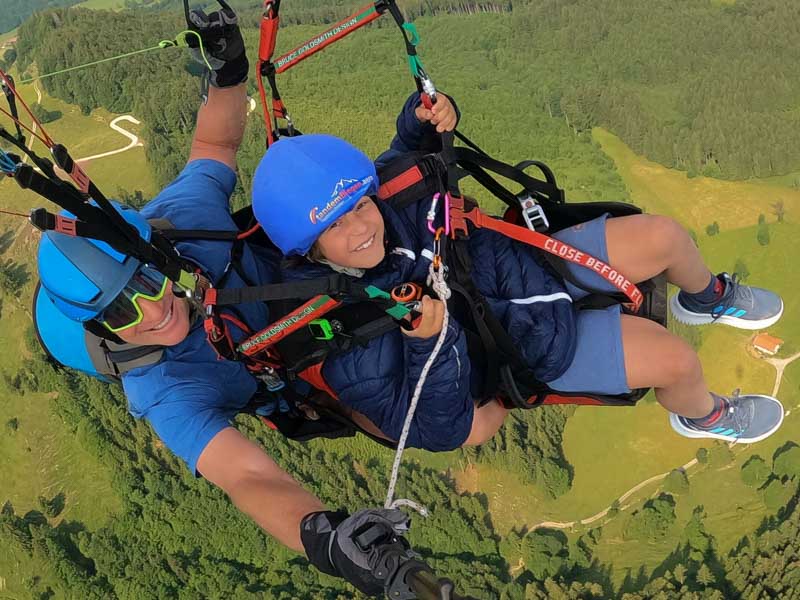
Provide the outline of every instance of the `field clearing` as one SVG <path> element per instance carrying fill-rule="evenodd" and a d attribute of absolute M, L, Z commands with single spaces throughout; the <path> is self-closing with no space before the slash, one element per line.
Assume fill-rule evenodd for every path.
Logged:
<path fill-rule="evenodd" d="M 90 526 L 102 524 L 119 509 L 120 503 L 111 486 L 111 474 L 94 455 L 83 449 L 79 441 L 51 411 L 49 395 L 38 393 L 22 395 L 0 382 L 0 423 L 5 427 L 0 438 L 0 469 L 3 475 L 0 490 L 0 505 L 9 499 L 19 514 L 38 508 L 37 499 L 40 494 L 50 498 L 62 491 L 66 496 L 66 506 L 58 520 L 78 520 Z M 31 322 L 29 313 L 30 293 L 33 283 L 29 282 L 22 294 L 21 303 L 3 294 L 2 325 L 0 329 L 0 343 L 6 350 L 0 358 L 0 374 L 13 377 L 29 355 L 22 337 Z M 4 426 L 10 419 L 18 419 L 18 430 L 13 433 Z"/>
<path fill-rule="evenodd" d="M 16 547 L 16 546 L 3 548 L 4 552 L 0 556 L 0 591 L 3 599 L 26 600 L 34 597 L 34 592 L 30 586 L 30 582 L 38 580 L 37 590 L 41 592 L 48 588 L 60 590 L 60 580 L 52 575 L 49 564 L 39 557 L 33 557 Z"/>
<path fill-rule="evenodd" d="M 100 108 L 93 111 L 87 116 L 83 115 L 78 107 L 48 95 L 39 81 L 28 83 L 18 83 L 17 88 L 25 103 L 31 106 L 37 102 L 36 86 L 42 94 L 42 104 L 48 111 L 60 111 L 63 115 L 54 122 L 44 124 L 45 129 L 53 139 L 65 145 L 76 159 L 117 149 L 126 146 L 129 140 L 107 126 L 117 115 Z M 31 149 L 44 156 L 48 157 L 49 153 L 37 139 Z M 23 108 L 19 106 L 20 118 L 26 125 L 30 126 L 29 118 Z M 134 133 L 138 133 L 136 125 L 125 121 L 122 126 Z M 8 121 L 8 117 L 3 117 L 4 124 Z M 18 82 L 21 78 L 16 74 Z"/>
<path fill-rule="evenodd" d="M 757 224 L 759 214 L 766 214 L 772 221 L 770 205 L 783 200 L 787 213 L 800 214 L 800 190 L 775 186 L 755 180 L 751 182 L 726 181 L 704 177 L 690 178 L 683 172 L 667 168 L 636 155 L 616 136 L 600 128 L 594 128 L 592 134 L 594 138 L 614 161 L 618 170 L 629 189 L 634 203 L 650 212 L 672 216 L 701 236 L 707 225 L 717 221 L 723 231 Z"/>
<path fill-rule="evenodd" d="M 41 495 L 51 498 L 60 492 L 66 494 L 65 509 L 54 522 L 77 521 L 90 528 L 98 528 L 120 509 L 122 503 L 111 487 L 112 473 L 93 455 L 84 449 L 80 441 L 51 410 L 49 396 L 42 394 L 21 394 L 3 387 L 0 402 L 0 424 L 16 418 L 20 426 L 13 434 L 6 432 L 0 440 L 0 467 L 3 473 L 3 485 L 0 489 L 0 503 L 10 500 L 19 515 L 38 507 L 37 498 Z M 24 219 L 0 215 L 0 229 L 13 238 L 1 258 L 27 266 L 29 278 L 18 302 L 8 297 L 3 298 L 3 326 L 0 330 L 0 342 L 6 350 L 0 359 L 0 371 L 9 376 L 15 375 L 27 355 L 22 334 L 30 325 L 30 298 L 36 277 L 34 260 L 39 234 Z M 57 110 L 63 113 L 60 119 L 44 126 L 55 140 L 66 144 L 75 159 L 123 148 L 130 140 L 107 126 L 115 116 L 104 110 L 93 111 L 89 116 L 82 115 L 79 109 L 43 94 L 43 105 L 49 110 Z M 137 147 L 127 152 L 83 164 L 88 173 L 110 197 L 114 197 L 120 187 L 129 191 L 140 189 L 146 194 L 155 193 L 155 185 L 145 161 L 143 148 Z M 54 212 L 57 208 L 32 192 L 20 189 L 15 182 L 5 178 L 0 183 L 0 203 L 4 209 L 26 214 L 32 207 L 43 206 Z M 32 84 L 18 86 L 26 102 L 36 102 L 36 92 Z M 8 581 L 8 592 L 18 585 L 25 574 L 20 572 Z M 142 127 L 123 121 L 120 126 L 134 133 L 139 134 Z M 0 576 L 5 576 L 12 563 L 0 559 Z M 43 157 L 50 154 L 37 140 L 33 149 Z"/>
<path fill-rule="evenodd" d="M 125 6 L 125 0 L 85 0 L 77 5 L 82 8 L 98 10 L 122 10 Z"/>
<path fill-rule="evenodd" d="M 769 333 L 776 335 L 795 347 L 800 346 L 800 279 L 796 267 L 796 260 L 800 252 L 800 224 L 791 221 L 783 223 L 770 223 L 769 227 L 771 242 L 766 246 L 760 246 L 756 240 L 757 230 L 755 226 L 710 237 L 703 234 L 699 239 L 701 251 L 712 269 L 732 270 L 737 258 L 741 258 L 747 266 L 750 273 L 747 284 L 771 289 L 779 293 L 784 300 L 784 315 L 778 323 L 769 329 Z M 791 219 L 793 215 L 798 213 L 787 214 L 787 219 Z"/>
<path fill-rule="evenodd" d="M 784 372 L 782 383 L 779 393 L 780 397 L 784 398 L 785 405 L 787 409 L 800 412 L 800 359 L 789 365 Z M 798 439 L 800 439 L 800 432 L 798 432 Z M 800 413 L 797 417 L 800 418 Z"/>
<path fill-rule="evenodd" d="M 99 527 L 121 508 L 121 503 L 111 486 L 111 472 L 97 458 L 82 447 L 79 441 L 50 410 L 48 395 L 39 393 L 20 395 L 3 391 L 5 397 L 0 407 L 0 421 L 4 424 L 12 418 L 18 419 L 19 429 L 11 435 L 7 430 L 0 439 L 0 467 L 3 473 L 3 488 L 0 494 L 0 504 L 10 499 L 19 515 L 33 509 L 38 510 L 37 498 L 41 495 L 49 499 L 59 493 L 65 493 L 66 506 L 57 520 L 79 521 L 91 528 Z"/>
<path fill-rule="evenodd" d="M 20 302 L 0 291 L 0 299 L 2 303 L 2 317 L 3 327 L 0 327 L 0 343 L 5 350 L 0 355 L 0 371 L 13 375 L 22 366 L 24 358 L 27 354 L 23 340 L 23 333 L 31 322 L 29 314 L 29 295 L 23 294 Z M 8 392 L 1 392 L 3 397 L 8 397 Z M 7 254 L 2 256 L 6 258 Z"/>
<path fill-rule="evenodd" d="M 643 566 L 648 573 L 661 566 L 677 546 L 684 543 L 683 529 L 696 506 L 702 506 L 707 516 L 704 520 L 706 531 L 714 537 L 716 549 L 719 555 L 724 555 L 737 546 L 743 537 L 755 531 L 770 514 L 763 502 L 759 491 L 744 484 L 741 479 L 740 472 L 742 466 L 752 455 L 760 455 L 770 465 L 774 451 L 790 440 L 797 440 L 800 436 L 800 415 L 788 415 L 781 430 L 767 440 L 757 444 L 734 446 L 735 460 L 723 467 L 702 466 L 690 472 L 689 477 L 690 485 L 687 493 L 675 496 L 677 521 L 665 537 L 660 541 L 623 540 L 623 533 L 629 511 L 603 525 L 603 538 L 594 555 L 601 563 L 614 565 L 612 577 L 616 586 L 620 584 L 628 571 L 637 571 Z M 654 496 L 662 489 L 654 486 L 651 491 Z"/>
<path fill-rule="evenodd" d="M 4 33 L 0 34 L 0 45 L 5 44 L 9 40 L 17 37 L 18 33 L 18 28 L 14 29 Z"/>
<path fill-rule="evenodd" d="M 63 114 L 58 120 L 44 125 L 45 129 L 53 139 L 65 145 L 76 160 L 126 147 L 130 143 L 129 139 L 108 126 L 117 115 L 101 108 L 93 111 L 87 116 L 82 114 L 78 107 L 47 95 L 40 83 L 18 84 L 18 90 L 29 107 L 37 100 L 35 85 L 39 87 L 42 97 L 42 104 L 48 111 L 58 111 Z M 120 188 L 130 192 L 141 189 L 147 198 L 158 191 L 142 147 L 136 147 L 120 154 L 81 163 L 83 167 L 109 198 L 116 196 Z M 43 203 L 36 195 L 20 190 L 14 182 L 8 182 L 15 193 L 0 187 L 3 206 L 23 210 Z M 144 126 L 121 120 L 118 126 L 136 135 L 141 135 Z M 49 152 L 39 140 L 34 139 L 31 148 L 43 157 L 49 157 Z M 30 126 L 29 119 L 20 106 L 21 120 Z M 9 127 L 8 119 L 4 117 L 1 123 Z"/>

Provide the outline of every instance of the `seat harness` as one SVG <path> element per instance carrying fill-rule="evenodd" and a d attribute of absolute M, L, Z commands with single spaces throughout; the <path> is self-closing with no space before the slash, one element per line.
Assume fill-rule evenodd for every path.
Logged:
<path fill-rule="evenodd" d="M 173 281 L 175 293 L 187 297 L 203 319 L 208 340 L 220 357 L 242 361 L 273 390 L 282 388 L 281 368 L 289 379 L 303 375 L 327 392 L 319 371 L 325 357 L 348 350 L 397 327 L 408 327 L 415 316 L 413 303 L 340 274 L 314 280 L 235 289 L 213 286 L 192 264 L 180 257 L 173 244 L 181 239 L 232 240 L 234 257 L 241 254 L 241 241 L 258 230 L 257 224 L 244 231 L 185 231 L 154 227 L 149 242 L 124 220 L 62 144 L 55 143 L 16 92 L 13 80 L 0 70 L 3 88 L 17 129 L 16 136 L 0 128 L 0 136 L 28 156 L 35 167 L 22 163 L 16 155 L 4 154 L 0 162 L 6 175 L 69 211 L 70 216 L 52 214 L 43 209 L 32 210 L 30 220 L 38 229 L 97 239 L 156 268 Z M 485 397 L 499 388 L 503 370 L 521 372 L 518 354 L 471 281 L 466 241 L 471 230 L 484 227 L 535 247 L 557 259 L 550 262 L 563 276 L 567 270 L 555 266 L 566 260 L 592 269 L 622 292 L 627 309 L 638 312 L 645 297 L 637 286 L 604 262 L 545 234 L 555 212 L 563 218 L 564 195 L 550 169 L 539 161 L 528 161 L 512 166 L 493 159 L 463 134 L 455 132 L 442 135 L 442 152 L 417 157 L 413 164 L 399 167 L 394 163 L 382 171 L 379 197 L 397 206 L 431 193 L 432 201 L 428 221 L 434 240 L 434 268 L 448 270 L 453 291 L 468 306 L 480 345 L 489 363 Z M 410 68 L 423 102 L 430 107 L 436 100 L 436 88 L 423 68 L 415 47 L 420 39 L 413 25 L 406 23 L 394 0 L 380 0 L 363 8 L 302 45 L 273 60 L 281 0 L 265 0 L 257 72 L 269 144 L 279 137 L 278 118 L 287 120 L 289 135 L 297 135 L 275 83 L 275 76 L 389 11 L 403 34 Z M 509 206 L 504 220 L 489 216 L 460 194 L 458 181 L 469 175 Z M 260 332 L 253 332 L 234 314 L 221 310 L 244 302 L 268 302 L 275 313 L 285 315 Z M 25 146 L 22 128 L 38 138 L 51 152 L 54 161 L 38 156 Z M 16 101 L 20 102 L 39 131 L 24 126 L 18 118 Z M 522 191 L 515 194 L 497 181 L 490 172 L 522 185 Z M 227 326 L 232 323 L 249 334 L 246 340 L 234 343 Z M 272 93 L 271 119 L 262 78 L 266 78 Z M 545 175 L 541 180 L 524 172 L 534 165 Z M 73 183 L 58 178 L 54 166 L 66 171 Z M 453 138 L 458 137 L 466 146 L 454 147 Z"/>

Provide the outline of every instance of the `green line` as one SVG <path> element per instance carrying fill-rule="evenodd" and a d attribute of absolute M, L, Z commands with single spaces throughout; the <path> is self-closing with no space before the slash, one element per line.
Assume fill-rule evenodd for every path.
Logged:
<path fill-rule="evenodd" d="M 179 33 L 174 40 L 163 40 L 156 46 L 134 51 L 103 59 L 41 75 L 20 81 L 21 84 L 24 84 L 69 72 L 128 57 L 161 49 L 172 47 L 188 47 L 186 40 L 187 35 L 195 35 L 198 39 L 202 57 L 207 67 L 213 71 L 207 59 L 203 45 L 202 39 L 197 32 L 187 30 Z"/>
<path fill-rule="evenodd" d="M 19 81 L 24 84 L 34 81 L 73 71 L 111 61 L 126 57 L 151 51 L 161 49 L 160 45 L 128 53 L 117 56 L 103 59 L 68 68 L 42 75 Z"/>

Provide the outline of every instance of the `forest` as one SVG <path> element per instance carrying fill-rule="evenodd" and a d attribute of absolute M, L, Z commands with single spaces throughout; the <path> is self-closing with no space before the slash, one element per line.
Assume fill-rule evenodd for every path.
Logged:
<path fill-rule="evenodd" d="M 12 30 L 18 26 L 23 22 L 32 14 L 37 11 L 56 7 L 73 5 L 78 3 L 82 0 L 5 0 L 3 3 L 3 9 L 0 13 L 0 33 L 4 33 Z"/>
<path fill-rule="evenodd" d="M 695 173 L 735 179 L 788 173 L 800 169 L 800 153 L 791 144 L 797 129 L 799 87 L 786 66 L 797 64 L 796 49 L 773 41 L 788 37 L 800 9 L 788 0 L 755 0 L 720 6 L 690 1 L 634 0 L 624 3 L 565 0 L 496 3 L 436 1 L 402 3 L 408 15 L 419 17 L 423 58 L 436 82 L 456 99 L 464 115 L 460 128 L 501 159 L 538 158 L 554 167 L 571 200 L 630 199 L 624 183 L 589 134 L 594 125 L 609 127 L 636 151 L 660 163 Z M 52 408 L 74 437 L 113 473 L 112 489 L 122 500 L 122 510 L 100 528 L 58 517 L 71 495 L 42 495 L 37 510 L 19 511 L 9 502 L 0 510 L 0 542 L 26 570 L 24 586 L 33 598 L 352 598 L 358 593 L 308 567 L 308 562 L 268 539 L 207 482 L 193 477 L 160 444 L 148 426 L 129 417 L 121 390 L 56 368 L 42 354 L 31 330 L 26 335 L 31 361 L 0 382 L 4 394 L 49 394 Z M 722 553 L 704 525 L 707 514 L 697 505 L 672 554 L 654 572 L 630 575 L 619 589 L 594 551 L 604 538 L 600 525 L 576 537 L 544 528 L 501 536 L 487 513 L 487 497 L 458 491 L 451 473 L 408 460 L 402 472 L 402 484 L 427 503 L 433 516 L 415 520 L 410 541 L 429 563 L 477 598 L 523 599 L 656 598 L 800 598 L 800 456 L 792 446 L 747 464 L 740 477 L 762 493 L 772 515 L 730 552 Z M 300 130 L 337 132 L 376 155 L 388 145 L 397 111 L 412 87 L 397 31 L 386 21 L 341 43 L 278 80 Z M 97 107 L 135 115 L 143 122 L 148 162 L 160 185 L 171 181 L 185 162 L 199 99 L 199 69 L 178 49 L 158 51 L 39 82 L 47 93 L 90 112 Z M 135 2 L 139 11 L 118 13 L 71 8 L 37 13 L 20 27 L 16 63 L 22 79 L 156 44 L 184 28 L 179 12 L 153 12 L 180 2 Z M 264 446 L 270 455 L 331 506 L 351 508 L 376 504 L 385 489 L 392 454 L 379 448 L 354 453 L 351 446 L 319 441 L 306 445 L 288 442 L 250 417 L 240 417 L 239 428 Z M 563 451 L 563 433 L 571 408 L 517 412 L 491 444 L 457 453 L 460 459 L 517 473 L 523 482 L 554 498 L 569 492 L 573 473 Z M 683 483 L 680 473 L 672 475 L 666 490 L 625 517 L 625 536 L 644 540 L 661 539 L 674 521 Z M 304 0 L 286 3 L 280 53 L 356 8 L 343 0 L 332 3 Z M 264 128 L 253 118 L 240 154 L 241 183 L 234 197 L 237 207 L 246 203 L 251 174 L 264 150 Z M 258 2 L 249 1 L 240 10 L 252 65 L 257 42 Z M 6 263 L 0 272 L 3 290 L 16 296 L 24 282 L 19 265 Z M 728 461 L 724 447 L 714 448 L 703 460 Z M 6 422 L 3 435 L 20 436 L 20 423 Z M 123 190 L 125 197 L 142 199 L 138 190 Z M 353 469 L 326 469 L 330 464 L 349 464 Z"/>

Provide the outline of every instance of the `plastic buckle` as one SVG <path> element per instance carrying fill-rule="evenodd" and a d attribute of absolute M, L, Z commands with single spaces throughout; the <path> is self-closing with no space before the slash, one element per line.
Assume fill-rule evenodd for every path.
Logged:
<path fill-rule="evenodd" d="M 316 319 L 309 322 L 308 326 L 315 339 L 326 341 L 330 340 L 334 338 L 334 332 L 331 323 L 326 319 Z"/>
<path fill-rule="evenodd" d="M 536 202 L 530 194 L 526 194 L 518 197 L 520 204 L 522 216 L 528 228 L 533 231 L 542 232 L 547 231 L 550 226 L 549 222 L 543 210 L 541 205 Z"/>
<path fill-rule="evenodd" d="M 260 373 L 256 377 L 262 381 L 268 391 L 273 392 L 279 391 L 285 387 L 285 383 L 274 369 L 267 367 Z M 268 414 L 263 416 L 269 416 Z"/>
<path fill-rule="evenodd" d="M 468 229 L 465 203 L 463 197 L 451 197 L 450 202 L 449 218 L 450 224 L 450 231 L 452 239 L 467 238 L 469 233 Z"/>

